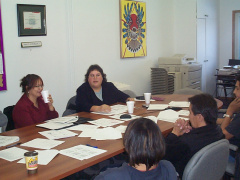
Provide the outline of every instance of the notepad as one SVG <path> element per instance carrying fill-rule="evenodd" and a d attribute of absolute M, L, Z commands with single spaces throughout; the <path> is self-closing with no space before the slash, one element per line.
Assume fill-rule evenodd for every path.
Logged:
<path fill-rule="evenodd" d="M 7 146 L 5 145 L 11 144 L 15 142 L 19 141 L 19 137 L 17 136 L 0 136 L 0 147 L 3 146 Z"/>

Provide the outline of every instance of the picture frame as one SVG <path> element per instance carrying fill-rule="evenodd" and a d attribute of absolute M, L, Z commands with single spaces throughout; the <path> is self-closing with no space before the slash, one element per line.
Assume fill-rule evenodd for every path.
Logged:
<path fill-rule="evenodd" d="M 39 5 L 21 4 L 17 4 L 17 8 L 18 24 L 18 36 L 45 36 L 47 35 L 46 24 L 46 6 L 44 5 Z"/>
<path fill-rule="evenodd" d="M 147 37 L 146 30 L 147 32 L 146 19 L 146 2 L 137 1 L 131 0 L 120 0 L 120 50 L 121 58 L 131 58 L 142 57 L 147 56 Z"/>

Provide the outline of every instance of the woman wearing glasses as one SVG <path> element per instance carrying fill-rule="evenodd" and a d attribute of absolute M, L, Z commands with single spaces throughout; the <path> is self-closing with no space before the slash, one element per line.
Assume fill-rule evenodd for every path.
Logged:
<path fill-rule="evenodd" d="M 92 111 L 95 112 L 109 112 L 111 111 L 111 107 L 109 105 L 119 102 L 121 102 L 126 103 L 124 102 L 135 99 L 131 98 L 126 94 L 117 89 L 111 82 L 107 82 L 106 75 L 103 71 L 101 67 L 99 65 L 95 64 L 90 66 L 85 75 L 85 83 L 82 84 L 77 90 L 76 104 L 77 108 L 77 112 L 83 111 L 88 112 Z"/>
<path fill-rule="evenodd" d="M 15 106 L 13 112 L 13 119 L 15 127 L 16 128 L 24 127 L 27 126 L 43 122 L 44 121 L 58 117 L 58 114 L 53 105 L 53 100 L 50 94 L 48 98 L 49 102 L 48 103 L 44 103 L 41 93 L 43 89 L 43 82 L 40 76 L 33 74 L 28 74 L 28 75 L 22 78 L 21 80 L 20 87 L 22 87 L 22 92 L 24 93 Z"/>

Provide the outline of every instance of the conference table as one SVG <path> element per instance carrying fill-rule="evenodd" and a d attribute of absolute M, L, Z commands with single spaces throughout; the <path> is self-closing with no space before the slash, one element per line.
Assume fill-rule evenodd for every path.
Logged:
<path fill-rule="evenodd" d="M 75 136 L 59 140 L 66 141 L 60 145 L 56 146 L 54 149 L 60 150 L 72 147 L 81 144 L 85 145 L 89 144 L 93 146 L 96 146 L 101 149 L 107 150 L 107 152 L 82 161 L 66 156 L 59 154 L 47 165 L 38 165 L 38 172 L 35 174 L 28 174 L 26 168 L 25 164 L 16 163 L 18 160 L 11 162 L 7 161 L 3 159 L 0 159 L 0 179 L 36 179 L 40 180 L 53 179 L 60 179 L 68 176 L 89 167 L 105 160 L 121 153 L 124 152 L 124 147 L 121 139 L 115 140 L 103 140 L 99 141 L 90 139 L 90 137 L 81 137 Z M 23 143 L 27 142 L 36 138 L 45 138 L 37 132 L 43 131 L 47 130 L 38 126 L 34 125 L 29 126 L 13 130 L 2 133 L 0 135 L 13 136 L 19 136 L 20 140 L 19 142 Z M 150 103 L 157 104 L 167 104 L 172 101 L 186 101 L 193 95 L 184 95 L 173 94 L 169 95 L 154 95 L 154 96 L 163 98 L 163 101 L 154 101 Z M 149 111 L 145 108 L 141 106 L 145 103 L 142 101 L 136 101 L 133 115 L 144 116 L 157 116 L 160 112 L 155 110 Z M 164 136 L 171 132 L 174 123 L 163 121 L 158 120 L 158 124 Z M 105 115 L 103 115 L 85 112 L 80 112 L 72 115 L 73 116 L 78 116 L 92 118 L 90 119 L 109 118 Z M 17 147 L 27 150 L 32 151 L 37 149 L 18 145 Z M 222 107 L 222 102 L 217 99 L 218 107 Z M 126 125 L 130 122 L 125 122 L 120 125 Z M 7 147 L 0 147 L 1 151 Z M 79 134 L 80 134 L 80 131 L 73 131 Z M 119 126 L 117 125 L 112 127 Z"/>

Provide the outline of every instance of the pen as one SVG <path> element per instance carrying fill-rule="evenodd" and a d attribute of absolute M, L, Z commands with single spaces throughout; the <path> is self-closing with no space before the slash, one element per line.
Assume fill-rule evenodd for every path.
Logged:
<path fill-rule="evenodd" d="M 89 144 L 86 144 L 86 146 L 87 146 L 95 148 L 99 148 L 97 146 L 93 146 Z"/>
<path fill-rule="evenodd" d="M 16 143 L 5 147 L 8 148 L 13 147 L 21 144 L 21 142 L 17 143 Z"/>

